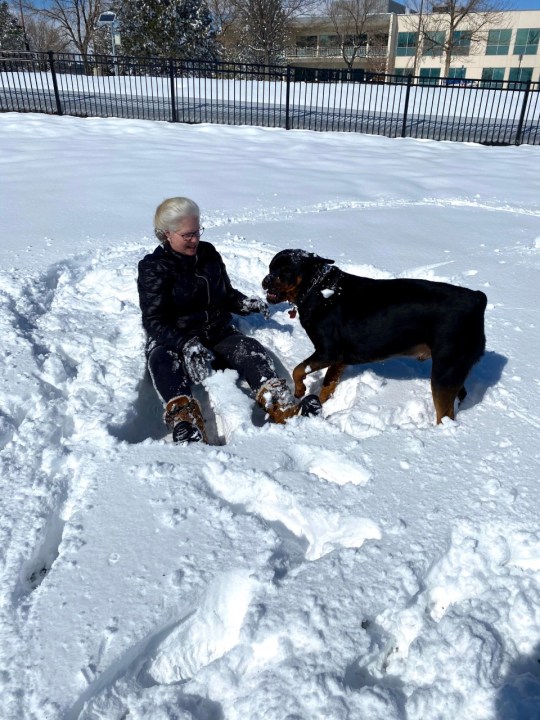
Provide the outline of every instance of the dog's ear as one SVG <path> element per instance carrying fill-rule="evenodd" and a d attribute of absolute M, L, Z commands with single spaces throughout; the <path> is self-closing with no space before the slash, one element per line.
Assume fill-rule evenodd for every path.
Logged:
<path fill-rule="evenodd" d="M 315 267 L 322 266 L 326 264 L 334 264 L 334 260 L 322 257 L 314 253 L 306 251 L 302 249 L 287 249 L 279 252 L 275 255 L 270 264 L 271 269 L 282 265 L 283 262 L 286 266 L 311 266 Z"/>
<path fill-rule="evenodd" d="M 332 259 L 324 258 L 314 253 L 308 253 L 308 260 L 315 265 L 334 264 L 335 261 Z"/>

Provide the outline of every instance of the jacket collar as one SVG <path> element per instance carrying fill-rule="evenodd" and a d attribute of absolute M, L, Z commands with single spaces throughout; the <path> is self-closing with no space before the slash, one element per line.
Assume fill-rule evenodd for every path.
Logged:
<path fill-rule="evenodd" d="M 190 256 L 184 255 L 173 250 L 167 240 L 163 245 L 163 250 L 166 255 L 172 258 L 177 262 L 182 264 L 185 268 L 194 268 L 197 263 L 199 252 L 194 256 Z"/>

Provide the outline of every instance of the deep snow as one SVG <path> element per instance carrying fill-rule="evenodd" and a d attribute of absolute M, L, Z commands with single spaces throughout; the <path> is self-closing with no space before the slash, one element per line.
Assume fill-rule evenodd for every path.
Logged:
<path fill-rule="evenodd" d="M 106 719 L 257 720 L 528 720 L 540 717 L 539 341 L 540 147 L 498 148 L 341 134 L 0 114 L 0 188 L 2 223 L 0 294 L 3 348 L 0 384 L 0 445 L 2 449 L 0 717 L 6 720 Z M 176 447 L 164 437 L 160 410 L 144 371 L 142 334 L 135 282 L 137 261 L 155 246 L 151 224 L 155 206 L 168 195 L 191 195 L 202 206 L 205 237 L 221 250 L 234 284 L 246 293 L 263 295 L 259 284 L 275 251 L 298 246 L 331 257 L 345 270 L 374 277 L 416 277 L 445 280 L 487 293 L 487 353 L 473 370 L 458 421 L 435 426 L 429 387 L 429 364 L 403 359 L 349 369 L 321 418 L 292 420 L 285 426 L 269 425 L 233 371 L 216 372 L 199 389 L 214 446 Z M 310 353 L 310 341 L 281 304 L 266 322 L 260 315 L 238 320 L 240 328 L 267 344 L 284 374 Z"/>

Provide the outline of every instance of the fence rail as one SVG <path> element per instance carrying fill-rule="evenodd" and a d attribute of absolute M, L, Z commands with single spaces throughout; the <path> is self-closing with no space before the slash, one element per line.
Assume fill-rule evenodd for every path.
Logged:
<path fill-rule="evenodd" d="M 100 56 L 83 57 L 65 53 L 0 53 L 0 111 L 36 112 L 83 117 L 115 117 L 189 123 L 215 123 L 329 131 L 359 132 L 386 136 L 475 142 L 486 144 L 540 144 L 540 83 L 412 77 L 369 73 L 359 70 L 310 68 L 289 66 L 264 66 L 244 63 L 204 62 L 170 59 Z"/>

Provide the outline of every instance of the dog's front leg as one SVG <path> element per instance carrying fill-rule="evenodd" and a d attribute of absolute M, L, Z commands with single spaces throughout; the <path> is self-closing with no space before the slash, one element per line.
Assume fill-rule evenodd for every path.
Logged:
<path fill-rule="evenodd" d="M 319 397 L 321 403 L 325 403 L 333 394 L 337 385 L 347 364 L 338 363 L 330 365 L 325 375 Z"/>
<path fill-rule="evenodd" d="M 300 398 L 304 396 L 306 389 L 304 381 L 306 377 L 308 366 L 306 360 L 295 367 L 292 374 L 293 379 L 294 383 L 294 394 L 296 398 Z"/>
<path fill-rule="evenodd" d="M 304 381 L 307 375 L 311 373 L 328 367 L 330 363 L 326 361 L 317 360 L 312 356 L 305 360 L 294 368 L 292 375 L 294 382 L 295 390 L 294 394 L 296 398 L 300 398 L 304 396 L 306 389 Z"/>

